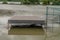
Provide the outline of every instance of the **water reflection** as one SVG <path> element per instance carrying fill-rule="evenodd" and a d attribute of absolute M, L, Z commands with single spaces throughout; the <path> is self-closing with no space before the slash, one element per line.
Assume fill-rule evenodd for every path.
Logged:
<path fill-rule="evenodd" d="M 45 15 L 42 14 L 44 14 L 46 10 L 45 9 L 45 5 L 44 7 L 42 6 L 37 5 L 39 6 L 25 6 L 21 5 L 23 6 L 19 5 L 21 6 L 15 5 L 17 6 L 13 5 L 15 6 L 9 5 L 2 5 L 4 6 L 0 5 L 0 9 L 7 9 L 14 10 L 14 14 L 12 15 L 13 14 L 9 15 L 11 14 L 6 15 L 8 14 L 4 14 L 5 12 L 0 12 L 0 13 L 4 13 L 2 14 L 0 14 L 1 15 L 0 18 L 0 40 L 45 40 L 43 39 L 50 40 L 60 40 L 60 33 L 59 29 L 60 31 L 59 27 L 54 28 L 56 27 L 54 27 L 52 32 L 51 29 L 52 31 L 52 27 L 48 27 L 47 30 L 46 34 L 47 32 L 47 38 L 46 35 L 8 35 L 8 31 L 7 24 L 9 18 L 11 18 L 11 16 L 18 15 L 22 15 L 21 16 L 25 15 L 28 16 L 26 15 L 33 16 L 34 15 L 39 16 L 44 18 L 42 19 L 45 19 Z M 51 26 L 50 23 L 49 25 Z M 56 25 L 55 23 L 54 25 Z M 45 28 L 44 30 L 46 30 Z M 18 10 L 19 10 L 19 11 L 18 12 Z M 6 13 L 7 13 L 8 12 L 6 12 Z M 9 11 L 9 13 L 10 13 L 10 12 Z M 17 13 L 18 13 L 19 14 L 17 14 Z M 3 15 L 3 16 L 2 17 L 2 15 Z"/>
<path fill-rule="evenodd" d="M 8 35 L 7 23 L 9 18 L 11 17 L 5 16 L 1 17 L 0 18 L 0 24 L 1 22 L 0 27 L 0 39 L 3 40 L 42 40 L 44 38 L 41 38 L 45 36 L 43 35 Z"/>

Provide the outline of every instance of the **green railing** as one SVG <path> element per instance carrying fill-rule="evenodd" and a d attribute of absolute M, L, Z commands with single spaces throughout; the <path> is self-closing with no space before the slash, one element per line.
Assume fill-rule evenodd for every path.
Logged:
<path fill-rule="evenodd" d="M 51 25 L 50 26 L 54 27 L 55 25 L 53 24 L 59 24 L 60 27 L 60 8 L 56 7 L 46 7 L 46 26 L 48 27 L 50 23 Z"/>
<path fill-rule="evenodd" d="M 57 38 L 60 37 L 59 33 L 60 34 L 59 28 L 60 30 L 60 7 L 55 6 L 53 7 L 46 7 L 46 38 L 47 40 L 49 38 L 49 40 L 55 37 Z M 53 35 L 48 34 L 51 36 L 48 36 L 47 32 L 48 32 L 47 30 L 51 30 L 50 33 Z M 48 28 L 49 26 L 49 29 Z M 56 28 L 56 29 L 55 30 L 55 28 Z"/>

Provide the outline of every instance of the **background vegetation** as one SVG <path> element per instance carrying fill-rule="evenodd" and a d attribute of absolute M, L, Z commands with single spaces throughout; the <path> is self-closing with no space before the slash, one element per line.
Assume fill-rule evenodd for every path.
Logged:
<path fill-rule="evenodd" d="M 14 2 L 21 2 L 21 4 L 40 4 L 40 2 L 43 2 L 43 5 L 50 5 L 50 3 L 51 1 L 53 5 L 60 5 L 60 0 L 0 0 L 1 1 L 3 1 L 3 3 L 7 4 L 7 1 Z"/>
<path fill-rule="evenodd" d="M 22 2 L 21 0 L 22 4 L 40 4 L 40 0 L 22 0 Z"/>

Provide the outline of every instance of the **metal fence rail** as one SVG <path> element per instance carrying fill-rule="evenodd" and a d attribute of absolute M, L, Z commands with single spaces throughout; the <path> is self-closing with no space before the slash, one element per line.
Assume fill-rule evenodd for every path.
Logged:
<path fill-rule="evenodd" d="M 56 35 L 53 35 L 49 37 L 50 39 L 49 40 L 53 37 L 57 35 L 59 35 L 60 32 L 58 32 L 60 27 L 60 8 L 54 7 L 46 7 L 46 32 L 49 32 L 48 31 L 48 26 L 50 28 L 51 26 L 51 33 L 54 34 L 56 33 Z M 55 28 L 54 30 L 54 27 L 58 27 L 58 31 L 57 32 Z M 48 38 L 48 34 L 46 33 L 46 40 Z"/>

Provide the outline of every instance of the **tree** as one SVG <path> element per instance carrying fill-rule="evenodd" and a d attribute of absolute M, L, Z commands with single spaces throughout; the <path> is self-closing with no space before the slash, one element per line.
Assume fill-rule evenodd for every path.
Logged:
<path fill-rule="evenodd" d="M 11 1 L 13 0 L 9 0 L 7 1 Z"/>
<path fill-rule="evenodd" d="M 3 3 L 4 4 L 8 4 L 7 1 L 8 0 L 4 0 Z"/>
<path fill-rule="evenodd" d="M 40 4 L 40 0 L 24 0 L 20 2 L 24 3 L 22 4 Z"/>
<path fill-rule="evenodd" d="M 60 5 L 60 0 L 54 0 L 53 3 L 53 5 Z"/>
<path fill-rule="evenodd" d="M 45 5 L 49 5 L 50 3 L 50 1 L 48 0 L 44 0 L 43 3 Z"/>

